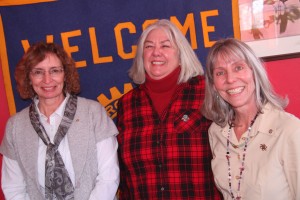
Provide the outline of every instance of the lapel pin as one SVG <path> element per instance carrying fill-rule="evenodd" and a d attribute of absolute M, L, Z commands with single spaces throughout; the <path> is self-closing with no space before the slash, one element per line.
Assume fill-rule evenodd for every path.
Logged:
<path fill-rule="evenodd" d="M 266 151 L 267 149 L 267 145 L 265 144 L 260 144 L 260 148 L 262 151 Z"/>
<path fill-rule="evenodd" d="M 184 116 L 181 118 L 182 121 L 187 122 L 189 119 L 188 115 L 184 114 L 186 115 L 182 115 Z"/>

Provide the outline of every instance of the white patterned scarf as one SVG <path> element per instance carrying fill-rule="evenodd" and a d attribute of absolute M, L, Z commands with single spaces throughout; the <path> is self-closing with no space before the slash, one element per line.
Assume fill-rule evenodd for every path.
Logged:
<path fill-rule="evenodd" d="M 45 198 L 48 200 L 56 200 L 54 199 L 63 200 L 74 200 L 74 187 L 69 176 L 68 172 L 65 167 L 64 163 L 58 149 L 60 143 L 66 134 L 74 118 L 76 112 L 77 106 L 77 96 L 71 94 L 66 105 L 63 117 L 54 138 L 54 144 L 52 144 L 44 128 L 39 119 L 39 115 L 36 107 L 34 103 L 31 104 L 29 113 L 30 117 L 31 123 L 37 133 L 47 147 L 46 155 L 45 172 Z"/>

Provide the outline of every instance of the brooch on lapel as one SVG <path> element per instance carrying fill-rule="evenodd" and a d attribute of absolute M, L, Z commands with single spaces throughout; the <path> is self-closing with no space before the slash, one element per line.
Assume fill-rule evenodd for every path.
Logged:
<path fill-rule="evenodd" d="M 266 151 L 267 149 L 267 145 L 265 144 L 260 144 L 260 148 L 262 151 Z"/>
<path fill-rule="evenodd" d="M 189 116 L 185 114 L 186 115 L 182 115 L 184 116 L 181 118 L 182 121 L 187 122 L 189 120 Z"/>

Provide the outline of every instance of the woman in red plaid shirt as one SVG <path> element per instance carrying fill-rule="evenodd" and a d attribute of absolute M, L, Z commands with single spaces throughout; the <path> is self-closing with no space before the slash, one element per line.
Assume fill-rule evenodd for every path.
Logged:
<path fill-rule="evenodd" d="M 121 174 L 120 193 L 120 199 L 170 199 L 174 200 L 179 199 L 201 199 L 205 200 L 214 199 L 221 199 L 214 185 L 211 164 L 212 155 L 210 150 L 207 131 L 211 122 L 206 120 L 199 112 L 204 98 L 204 86 L 203 69 L 196 55 L 187 40 L 177 27 L 167 20 L 159 20 L 144 31 L 139 39 L 137 53 L 130 71 L 129 75 L 138 86 L 126 94 L 119 100 L 117 125 L 120 133 L 118 136 Z"/>

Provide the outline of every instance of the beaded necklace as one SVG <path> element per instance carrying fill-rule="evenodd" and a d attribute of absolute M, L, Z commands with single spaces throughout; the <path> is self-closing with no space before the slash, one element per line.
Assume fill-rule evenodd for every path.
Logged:
<path fill-rule="evenodd" d="M 244 169 L 245 169 L 245 163 L 246 151 L 248 146 L 248 142 L 250 137 L 250 133 L 253 125 L 259 113 L 259 111 L 255 116 L 253 120 L 251 122 L 249 127 L 248 128 L 248 132 L 247 137 L 245 141 L 244 146 L 242 160 L 240 170 L 238 185 L 237 194 L 236 199 L 234 196 L 232 189 L 232 178 L 230 162 L 230 152 L 229 147 L 231 134 L 231 130 L 233 126 L 233 123 L 230 123 L 228 132 L 227 141 L 226 156 L 228 167 L 228 179 L 230 194 L 233 200 L 240 200 L 241 198 L 240 191 L 241 181 Z"/>

